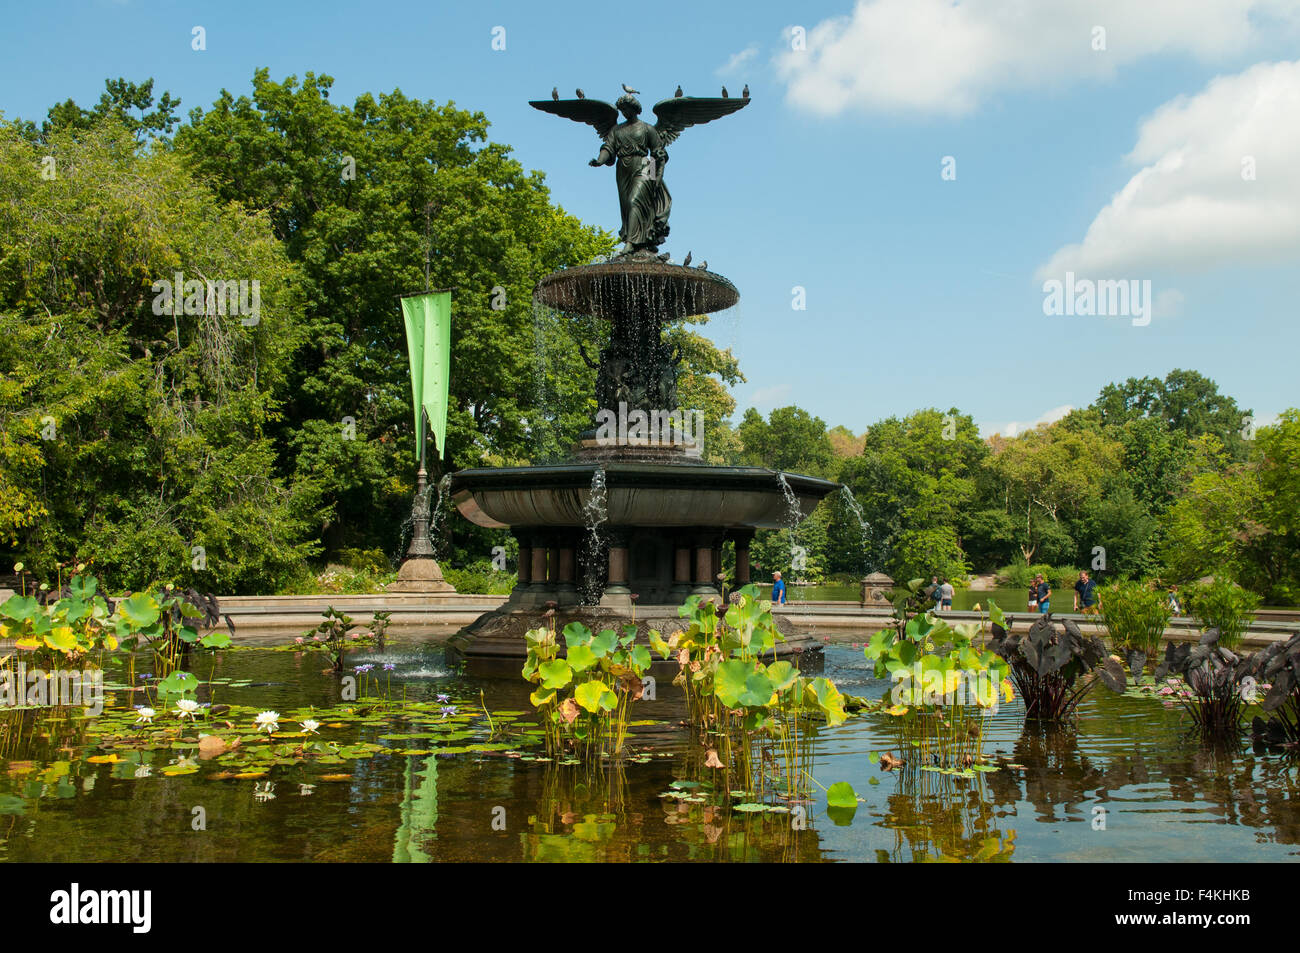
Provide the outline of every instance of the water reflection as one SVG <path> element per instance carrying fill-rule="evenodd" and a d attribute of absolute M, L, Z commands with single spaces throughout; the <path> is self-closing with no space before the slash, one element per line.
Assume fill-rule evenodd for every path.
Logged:
<path fill-rule="evenodd" d="M 463 750 L 487 731 L 468 722 L 460 754 L 399 753 L 429 746 L 414 724 L 400 743 L 381 740 L 394 732 L 385 719 L 365 717 L 326 731 L 332 743 L 387 745 L 383 753 L 338 764 L 292 763 L 246 779 L 207 759 L 192 774 L 172 774 L 194 752 L 168 743 L 145 750 L 95 748 L 103 733 L 78 713 L 0 710 L 0 859 L 15 861 L 153 860 L 199 862 L 243 860 L 316 861 L 748 861 L 1267 860 L 1300 856 L 1300 770 L 1294 757 L 1247 746 L 1210 748 L 1196 741 L 1183 714 L 1152 699 L 1100 695 L 1088 701 L 1072 727 L 1025 726 L 1019 705 L 1004 706 L 987 727 L 985 750 L 1001 770 L 966 779 L 917 768 L 885 773 L 866 756 L 893 743 L 885 715 L 871 714 L 816 733 L 814 773 L 820 786 L 848 780 L 863 800 L 850 820 L 828 816 L 820 793 L 811 802 L 740 809 L 749 799 L 732 795 L 736 780 L 704 766 L 701 749 L 680 725 L 681 700 L 665 694 L 636 715 L 635 760 L 597 770 L 543 760 L 538 749 Z M 226 654 L 217 660 L 211 700 L 288 711 L 307 705 L 338 705 L 338 684 L 315 657 L 259 650 Z M 403 644 L 373 656 L 394 662 L 392 697 L 429 700 L 438 692 L 476 700 L 481 688 L 493 713 L 512 711 L 526 724 L 530 711 L 521 682 L 465 679 L 447 667 L 438 649 Z M 827 663 L 854 694 L 880 694 L 849 648 L 830 647 Z M 198 804 L 207 811 L 207 830 L 191 829 L 191 811 Z M 118 689 L 116 708 L 128 709 L 132 694 Z"/>

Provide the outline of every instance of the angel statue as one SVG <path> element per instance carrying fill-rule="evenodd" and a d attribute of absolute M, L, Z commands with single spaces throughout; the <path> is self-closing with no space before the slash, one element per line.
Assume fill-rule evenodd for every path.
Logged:
<path fill-rule="evenodd" d="M 679 96 L 661 101 L 653 107 L 657 120 L 653 126 L 639 119 L 642 107 L 632 94 L 620 96 L 615 104 L 589 99 L 531 101 L 530 105 L 539 110 L 593 126 L 603 142 L 598 156 L 589 162 L 590 166 L 615 165 L 621 216 L 620 238 L 625 244 L 619 257 L 631 255 L 654 256 L 668 235 L 671 196 L 664 181 L 664 173 L 668 158 L 666 147 L 675 141 L 686 127 L 706 123 L 739 110 L 749 102 L 748 98 L 707 98 Z M 626 121 L 617 122 L 620 112 Z"/>

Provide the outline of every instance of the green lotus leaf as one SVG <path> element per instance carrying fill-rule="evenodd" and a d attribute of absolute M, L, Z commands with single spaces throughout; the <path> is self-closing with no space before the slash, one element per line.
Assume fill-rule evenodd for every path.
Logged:
<path fill-rule="evenodd" d="M 591 639 L 590 648 L 597 658 L 602 658 L 613 652 L 617 644 L 617 633 L 611 629 L 605 629 Z"/>
<path fill-rule="evenodd" d="M 591 680 L 578 686 L 574 693 L 574 697 L 578 704 L 586 710 L 594 714 L 602 710 L 611 712 L 618 704 L 617 696 L 604 683 L 597 680 Z"/>
<path fill-rule="evenodd" d="M 562 689 L 571 683 L 573 674 L 570 662 L 563 659 L 557 659 L 550 662 L 545 663 L 537 668 L 543 679 L 542 684 L 542 689 Z"/>
<path fill-rule="evenodd" d="M 754 663 L 742 660 L 727 660 L 719 664 L 714 676 L 714 691 L 720 701 L 728 708 L 735 708 L 739 706 L 741 697 L 746 691 L 746 683 L 750 673 L 754 671 Z"/>
<path fill-rule="evenodd" d="M 118 613 L 122 616 L 132 625 L 136 627 L 153 626 L 159 619 L 159 605 L 149 593 L 137 593 L 118 603 Z"/>
<path fill-rule="evenodd" d="M 574 672 L 584 672 L 597 663 L 597 657 L 589 645 L 584 644 L 569 648 L 567 656 L 568 665 Z"/>
<path fill-rule="evenodd" d="M 591 630 L 581 623 L 575 621 L 567 624 L 563 630 L 563 634 L 567 645 L 571 649 L 576 646 L 588 644 L 592 638 Z"/>

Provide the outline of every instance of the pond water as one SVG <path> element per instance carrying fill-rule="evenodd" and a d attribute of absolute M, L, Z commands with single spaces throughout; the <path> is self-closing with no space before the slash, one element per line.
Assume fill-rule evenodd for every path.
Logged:
<path fill-rule="evenodd" d="M 347 665 L 374 664 L 360 702 L 340 702 L 340 679 L 324 672 L 323 654 L 258 648 L 228 651 L 195 666 L 213 725 L 228 720 L 242 728 L 246 744 L 217 757 L 195 758 L 198 733 L 159 705 L 152 725 L 134 726 L 131 705 L 149 701 L 145 692 L 126 690 L 129 672 L 111 671 L 111 707 L 97 722 L 69 716 L 33 721 L 34 712 L 2 711 L 5 733 L 0 743 L 0 858 L 9 861 L 660 861 L 667 860 L 904 861 L 950 859 L 1032 861 L 1278 861 L 1300 857 L 1300 804 L 1296 758 L 1273 753 L 1206 748 L 1189 735 L 1187 716 L 1159 699 L 1095 692 L 1081 707 L 1076 729 L 1045 731 L 1024 727 L 1018 700 L 987 718 L 984 749 L 1002 768 L 969 779 L 926 772 L 886 772 L 867 753 L 890 750 L 889 716 L 872 711 L 816 732 L 814 777 L 821 786 L 847 780 L 862 800 L 851 819 L 829 817 L 820 791 L 807 805 L 803 829 L 790 813 L 742 812 L 725 805 L 727 784 L 700 767 L 701 751 L 679 724 L 684 715 L 680 694 L 661 678 L 657 700 L 635 703 L 631 741 L 636 758 L 605 771 L 541 760 L 523 681 L 468 679 L 451 670 L 436 640 L 390 640 L 388 648 L 352 651 Z M 859 647 L 828 644 L 823 673 L 847 693 L 879 698 L 886 684 L 874 679 Z M 264 709 L 281 712 L 280 727 L 268 744 L 258 735 L 250 713 Z M 319 734 L 303 735 L 297 722 L 315 714 Z M 325 751 L 303 755 L 291 749 L 311 743 Z"/>

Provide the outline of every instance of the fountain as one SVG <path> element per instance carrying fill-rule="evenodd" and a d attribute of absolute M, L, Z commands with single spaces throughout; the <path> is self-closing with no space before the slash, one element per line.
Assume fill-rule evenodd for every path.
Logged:
<path fill-rule="evenodd" d="M 460 514 L 482 527 L 510 529 L 519 545 L 518 583 L 507 602 L 452 637 L 450 649 L 470 663 L 524 658 L 523 632 L 539 624 L 545 607 L 554 607 L 558 627 L 574 619 L 598 629 L 634 620 L 642 632 L 655 627 L 666 634 L 683 626 L 676 608 L 692 593 L 721 600 L 723 543 L 731 542 L 736 550 L 733 590 L 750 583 L 749 545 L 757 528 L 791 528 L 839 485 L 823 479 L 755 467 L 714 466 L 703 463 L 697 422 L 678 408 L 676 379 L 681 356 L 664 342 L 664 323 L 730 308 L 740 299 L 734 284 L 705 268 L 672 263 L 658 248 L 665 237 L 671 201 L 663 180 L 667 146 L 685 129 L 740 110 L 749 99 L 674 97 L 655 105 L 656 125 L 639 120 L 640 104 L 629 94 L 613 105 L 590 99 L 537 101 L 535 108 L 594 126 L 603 144 L 592 166 L 616 164 L 625 249 L 608 262 L 568 268 L 543 277 L 535 286 L 535 301 L 568 314 L 608 322 L 609 336 L 596 361 L 583 351 L 582 359 L 596 371 L 597 427 L 582 434 L 569 462 L 554 465 L 463 470 L 452 475 L 449 490 Z M 819 653 L 821 645 L 777 616 L 785 638 L 780 653 Z"/>

